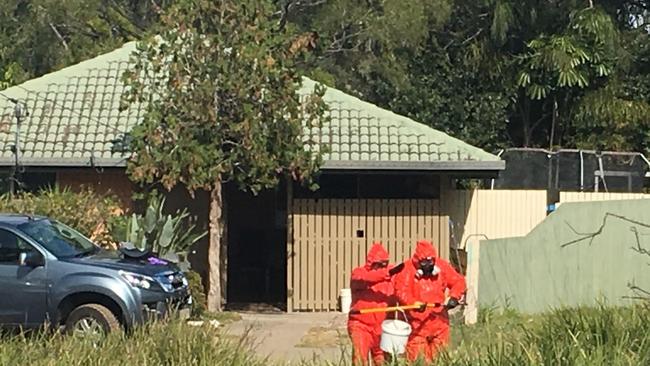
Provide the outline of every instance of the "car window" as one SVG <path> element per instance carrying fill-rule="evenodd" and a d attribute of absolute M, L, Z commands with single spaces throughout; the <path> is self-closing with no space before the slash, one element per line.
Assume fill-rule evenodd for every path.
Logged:
<path fill-rule="evenodd" d="M 0 229 L 0 264 L 18 264 L 19 256 L 20 253 L 26 253 L 35 252 L 34 248 L 19 237 L 13 233 L 3 229 Z"/>
<path fill-rule="evenodd" d="M 98 249 L 91 241 L 73 229 L 55 220 L 43 219 L 35 220 L 19 225 L 18 229 L 37 242 L 51 253 L 60 258 L 67 258 L 85 255 L 95 253 Z"/>

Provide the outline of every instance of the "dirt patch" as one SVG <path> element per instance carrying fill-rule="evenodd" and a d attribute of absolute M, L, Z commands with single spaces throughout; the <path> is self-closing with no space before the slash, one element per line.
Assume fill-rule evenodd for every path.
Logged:
<path fill-rule="evenodd" d="M 349 343 L 349 338 L 345 328 L 337 327 L 325 327 L 319 326 L 310 328 L 300 341 L 296 346 L 300 348 L 335 348 L 343 346 Z"/>
<path fill-rule="evenodd" d="M 222 325 L 227 325 L 241 320 L 242 316 L 238 313 L 234 312 L 226 311 L 225 312 L 211 313 L 206 313 L 203 315 L 201 320 L 217 320 Z"/>

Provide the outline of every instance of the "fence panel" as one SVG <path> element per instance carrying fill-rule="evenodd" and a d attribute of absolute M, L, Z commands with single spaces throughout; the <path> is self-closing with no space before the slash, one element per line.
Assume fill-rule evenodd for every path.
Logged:
<path fill-rule="evenodd" d="M 650 198 L 650 194 L 636 193 L 618 193 L 596 192 L 560 192 L 560 203 L 575 202 L 600 201 L 617 200 L 644 199 Z"/>
<path fill-rule="evenodd" d="M 448 195 L 444 201 L 448 207 L 443 208 L 449 215 L 451 231 L 451 247 L 464 248 L 469 240 L 478 241 L 488 238 L 493 239 L 526 235 L 546 218 L 547 196 L 546 191 L 542 190 L 453 190 L 442 193 Z"/>
<path fill-rule="evenodd" d="M 410 256 L 413 245 L 418 239 L 427 239 L 437 244 L 441 256 L 448 258 L 448 244 L 447 217 L 441 214 L 439 201 L 433 200 L 396 200 L 324 199 L 320 200 L 304 199 L 293 199 L 290 206 L 290 212 L 292 227 L 290 231 L 292 237 L 288 245 L 289 249 L 287 282 L 289 298 L 288 308 L 297 311 L 332 311 L 338 309 L 338 298 L 340 289 L 348 286 L 349 279 L 353 268 L 362 265 L 365 261 L 365 254 L 374 240 L 381 241 L 389 250 L 392 262 L 399 262 Z"/>

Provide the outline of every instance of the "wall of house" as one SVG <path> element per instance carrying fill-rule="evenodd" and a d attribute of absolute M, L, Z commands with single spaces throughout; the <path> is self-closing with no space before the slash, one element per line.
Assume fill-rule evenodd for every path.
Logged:
<path fill-rule="evenodd" d="M 128 211 L 134 209 L 134 203 L 132 197 L 134 192 L 135 186 L 128 178 L 124 169 L 111 169 L 97 170 L 90 168 L 82 168 L 80 169 L 60 169 L 56 171 L 56 183 L 61 187 L 68 187 L 74 190 L 78 190 L 84 187 L 89 187 L 100 194 L 106 194 L 110 193 L 116 196 L 120 201 L 122 208 Z"/>
<path fill-rule="evenodd" d="M 645 289 L 650 289 L 650 269 L 647 264 L 650 258 L 639 251 L 650 250 L 650 199 L 628 200 L 566 203 L 562 205 L 529 234 L 523 237 L 482 241 L 478 247 L 478 286 L 477 291 L 479 307 L 508 307 L 518 311 L 529 313 L 540 312 L 563 306 L 596 305 L 600 300 L 612 305 L 629 304 L 637 294 L 630 288 L 630 283 Z"/>

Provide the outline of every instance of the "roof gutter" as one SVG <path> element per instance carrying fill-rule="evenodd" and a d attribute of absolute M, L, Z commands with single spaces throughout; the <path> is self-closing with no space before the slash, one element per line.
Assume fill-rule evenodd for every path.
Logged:
<path fill-rule="evenodd" d="M 85 158 L 27 158 L 23 157 L 21 160 L 21 166 L 26 167 L 51 167 L 74 168 L 82 168 L 86 167 L 91 168 L 97 168 L 126 167 L 127 157 L 119 158 L 93 158 L 89 157 Z M 7 158 L 0 158 L 0 167 L 8 167 L 13 166 L 13 159 Z"/>
<path fill-rule="evenodd" d="M 402 170 L 417 171 L 500 171 L 505 169 L 505 161 L 453 161 L 421 162 L 399 161 L 325 161 L 321 168 L 323 170 L 391 170 L 398 171 Z M 110 167 L 126 167 L 127 157 L 117 158 L 95 158 L 93 159 L 89 158 L 21 158 L 21 165 L 28 167 L 64 167 L 68 168 L 99 167 L 109 168 Z M 0 158 L 0 166 L 4 166 L 8 167 L 13 166 L 14 162 L 12 158 Z"/>
<path fill-rule="evenodd" d="M 406 161 L 325 161 L 321 168 L 323 170 L 397 170 L 420 171 L 501 171 L 505 169 L 505 161 L 499 160 L 493 161 L 435 161 L 431 162 L 421 161 L 416 162 Z"/>

